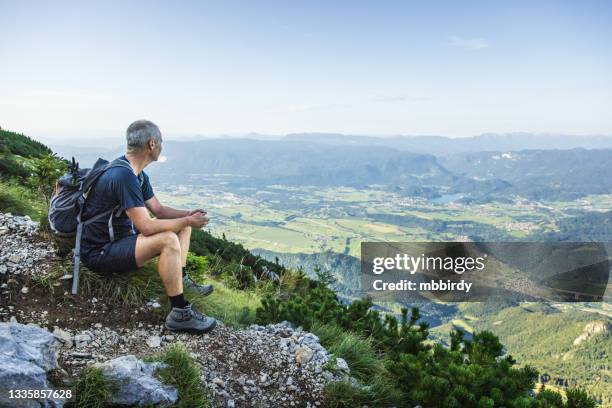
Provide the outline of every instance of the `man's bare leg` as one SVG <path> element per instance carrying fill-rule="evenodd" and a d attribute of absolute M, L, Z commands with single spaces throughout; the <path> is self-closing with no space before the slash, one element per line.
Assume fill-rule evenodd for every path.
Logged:
<path fill-rule="evenodd" d="M 136 262 L 139 268 L 147 261 L 159 255 L 158 271 L 168 296 L 175 296 L 183 293 L 183 285 L 181 265 L 181 248 L 178 236 L 175 232 L 167 231 L 148 236 L 138 235 L 136 243 Z"/>
<path fill-rule="evenodd" d="M 191 232 L 191 227 L 187 226 L 178 232 L 177 235 L 179 240 L 181 252 L 181 263 L 182 267 L 185 267 L 187 262 L 187 257 L 189 249 Z M 212 285 L 208 284 L 200 284 L 190 279 L 185 281 L 188 288 L 193 289 L 201 295 L 206 296 L 210 295 L 214 289 Z"/>
<path fill-rule="evenodd" d="M 177 233 L 179 240 L 181 252 L 181 266 L 185 268 L 187 261 L 187 257 L 190 245 L 191 227 L 187 226 L 181 230 Z"/>
<path fill-rule="evenodd" d="M 166 318 L 165 325 L 166 329 L 173 331 L 185 331 L 199 333 L 204 333 L 213 329 L 216 325 L 216 319 L 202 315 L 189 304 L 183 296 L 183 280 L 181 266 L 182 257 L 181 252 L 181 247 L 178 234 L 169 231 L 147 236 L 141 234 L 137 236 L 135 256 L 138 267 L 142 266 L 146 261 L 159 255 L 158 270 L 167 294 L 170 298 L 172 309 Z M 185 306 L 178 305 L 173 302 L 180 303 L 181 299 Z"/>

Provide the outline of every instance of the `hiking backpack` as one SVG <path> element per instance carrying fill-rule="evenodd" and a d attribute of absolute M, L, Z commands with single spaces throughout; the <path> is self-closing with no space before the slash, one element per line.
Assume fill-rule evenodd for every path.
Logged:
<path fill-rule="evenodd" d="M 103 217 L 108 217 L 109 238 L 114 242 L 113 224 L 113 217 L 118 217 L 122 211 L 120 205 L 99 214 L 93 216 L 87 220 L 82 220 L 82 214 L 87 197 L 91 189 L 102 174 L 107 170 L 114 167 L 123 167 L 132 171 L 130 164 L 123 160 L 117 159 L 110 162 L 100 158 L 96 161 L 92 168 L 79 169 L 78 164 L 73 157 L 70 171 L 60 178 L 57 182 L 51 198 L 48 219 L 51 230 L 58 238 L 69 239 L 74 238 L 73 258 L 74 264 L 72 287 L 72 294 L 76 294 L 78 290 L 80 266 L 80 257 L 82 230 L 84 226 Z"/>

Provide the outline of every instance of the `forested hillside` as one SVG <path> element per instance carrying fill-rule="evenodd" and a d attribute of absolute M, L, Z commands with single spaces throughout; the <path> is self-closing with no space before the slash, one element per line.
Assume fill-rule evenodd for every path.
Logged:
<path fill-rule="evenodd" d="M 20 214 L 26 214 L 36 219 L 44 215 L 45 211 L 44 198 L 49 197 L 52 184 L 66 166 L 47 146 L 22 134 L 0 129 L 0 210 Z"/>

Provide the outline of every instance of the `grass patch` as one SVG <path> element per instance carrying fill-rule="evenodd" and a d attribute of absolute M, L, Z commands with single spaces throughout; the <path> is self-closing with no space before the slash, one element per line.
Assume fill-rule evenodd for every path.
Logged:
<path fill-rule="evenodd" d="M 204 297 L 192 290 L 187 289 L 185 292 L 187 299 L 196 306 L 199 311 L 209 316 L 211 316 L 223 321 L 227 326 L 240 327 L 255 323 L 255 310 L 261 306 L 261 299 L 254 291 L 233 289 L 228 287 L 223 283 L 209 278 L 204 278 L 200 281 L 204 284 L 212 284 L 214 287 L 214 291 L 211 295 Z"/>
<path fill-rule="evenodd" d="M 198 365 L 189 354 L 183 344 L 176 343 L 169 346 L 162 352 L 147 359 L 149 361 L 160 361 L 168 365 L 167 367 L 156 370 L 156 376 L 164 383 L 176 387 L 179 395 L 179 399 L 173 407 L 182 408 L 202 408 L 210 405 L 206 392 L 200 380 L 201 372 Z"/>
<path fill-rule="evenodd" d="M 91 271 L 81 263 L 79 285 L 79 295 L 83 297 L 103 299 L 112 304 L 122 304 L 130 306 L 140 306 L 151 299 L 158 298 L 164 294 L 163 286 L 157 272 L 157 264 L 155 260 L 147 263 L 136 271 L 123 274 L 106 275 Z M 72 259 L 63 259 L 65 260 L 54 261 L 47 274 L 33 275 L 30 279 L 34 286 L 38 286 L 52 291 L 57 286 L 61 286 L 60 278 L 65 275 L 73 275 L 73 264 Z M 71 286 L 73 279 L 68 279 L 63 283 Z"/>
<path fill-rule="evenodd" d="M 43 200 L 32 191 L 25 186 L 14 181 L 0 180 L 0 212 L 8 212 L 17 215 L 28 215 L 34 220 L 38 220 L 46 211 L 46 205 Z"/>
<path fill-rule="evenodd" d="M 81 265 L 79 286 L 79 293 L 88 297 L 96 297 L 115 304 L 123 304 L 131 306 L 139 306 L 151 299 L 160 297 L 164 292 L 162 284 L 157 271 L 157 261 L 150 261 L 136 271 L 123 274 L 118 274 L 107 276 L 94 272 Z M 68 270 L 72 273 L 72 262 L 68 261 L 69 266 Z"/>
<path fill-rule="evenodd" d="M 32 285 L 44 288 L 52 292 L 55 286 L 60 286 L 60 278 L 66 274 L 72 274 L 72 270 L 67 268 L 66 262 L 54 261 L 49 270 L 46 274 L 32 274 L 31 279 Z"/>
<path fill-rule="evenodd" d="M 279 276 L 278 289 L 277 288 L 278 293 L 277 294 L 279 297 L 286 298 L 292 293 L 295 292 L 299 284 L 304 281 L 306 275 L 303 271 L 290 268 L 283 273 Z"/>
<path fill-rule="evenodd" d="M 336 356 L 346 360 L 351 370 L 351 375 L 361 380 L 367 380 L 373 376 L 377 376 L 384 372 L 384 365 L 382 361 L 376 354 L 371 341 L 360 337 L 351 333 L 345 333 L 336 344 L 332 345 L 328 350 Z"/>
<path fill-rule="evenodd" d="M 361 386 L 355 388 L 348 379 L 327 384 L 324 392 L 325 406 L 330 407 L 347 407 L 366 406 L 387 407 L 396 405 L 401 397 L 401 393 L 393 384 L 385 367 L 384 360 L 377 355 L 371 340 L 346 331 L 335 325 L 325 324 L 315 322 L 309 330 L 318 336 L 322 345 L 337 358 L 344 358 L 349 366 L 351 376 L 356 378 L 362 382 Z M 335 358 L 331 358 L 324 369 L 335 371 Z"/>
<path fill-rule="evenodd" d="M 344 331 L 336 325 L 321 325 L 316 323 L 311 327 L 311 331 L 317 335 L 324 346 L 335 356 L 345 359 L 349 366 L 351 371 L 351 375 L 360 380 L 367 381 L 374 377 L 379 376 L 385 372 L 384 362 L 377 355 L 371 340 L 363 338 L 353 333 Z"/>
<path fill-rule="evenodd" d="M 158 299 L 169 308 L 169 303 L 164 291 L 162 283 L 157 271 L 157 261 L 152 259 L 137 271 L 109 277 L 100 275 L 82 267 L 80 289 L 87 295 L 105 299 L 113 303 L 124 304 L 135 306 L 141 305 L 151 299 Z M 205 297 L 190 289 L 185 289 L 185 295 L 201 312 L 219 319 L 227 325 L 238 327 L 255 323 L 255 311 L 261 304 L 260 298 L 253 291 L 232 289 L 221 282 L 205 277 L 198 279 L 202 284 L 214 284 L 214 292 L 210 295 Z"/>
<path fill-rule="evenodd" d="M 324 406 L 332 408 L 350 408 L 367 406 L 372 407 L 388 407 L 397 406 L 401 398 L 399 391 L 393 387 L 389 381 L 383 377 L 376 377 L 371 379 L 370 383 L 361 387 L 355 387 L 347 380 L 329 383 L 325 388 L 324 393 Z"/>
<path fill-rule="evenodd" d="M 327 348 L 337 343 L 340 338 L 347 332 L 337 325 L 327 324 L 322 324 L 316 321 L 311 327 L 310 331 L 318 336 L 321 344 Z"/>
<path fill-rule="evenodd" d="M 90 367 L 83 370 L 79 379 L 74 385 L 73 390 L 76 399 L 66 404 L 66 407 L 75 408 L 102 408 L 107 406 L 107 402 L 111 397 L 113 390 L 113 386 L 112 382 L 104 376 L 102 370 L 96 367 Z"/>
<path fill-rule="evenodd" d="M 169 309 L 169 303 L 157 271 L 157 260 L 151 260 L 136 271 L 123 274 L 107 275 L 91 271 L 81 263 L 79 287 L 79 295 L 90 298 L 95 297 L 117 305 L 140 306 L 152 299 L 157 299 Z M 255 323 L 255 310 L 261 306 L 261 298 L 258 293 L 269 289 L 240 290 L 227 287 L 224 283 L 207 277 L 197 279 L 203 284 L 214 284 L 214 291 L 211 295 L 204 297 L 189 288 L 185 290 L 186 297 L 203 313 L 221 320 L 228 326 L 239 327 Z M 73 275 L 73 264 L 71 258 L 55 263 L 47 274 L 32 277 L 32 281 L 35 285 L 51 290 L 61 282 L 59 278 L 66 274 Z"/>

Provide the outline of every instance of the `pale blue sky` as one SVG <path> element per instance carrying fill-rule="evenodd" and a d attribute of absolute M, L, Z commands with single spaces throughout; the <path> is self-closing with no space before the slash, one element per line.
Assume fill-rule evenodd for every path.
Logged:
<path fill-rule="evenodd" d="M 40 137 L 121 135 L 131 121 L 146 117 L 158 123 L 166 135 L 210 134 L 252 132 L 279 134 L 294 132 L 335 132 L 359 134 L 433 134 L 455 136 L 514 131 L 612 135 L 612 1 L 484 1 L 412 2 L 356 1 L 132 2 L 37 2 L 0 0 L 0 126 Z"/>

